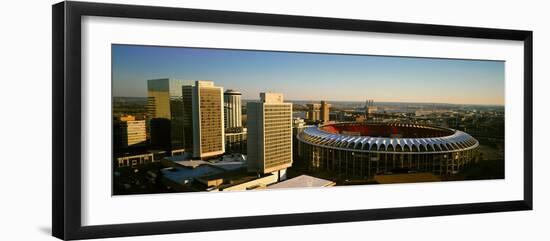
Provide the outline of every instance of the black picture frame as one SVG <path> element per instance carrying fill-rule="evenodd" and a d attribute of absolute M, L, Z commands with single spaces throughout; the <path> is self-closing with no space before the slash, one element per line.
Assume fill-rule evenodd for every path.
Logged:
<path fill-rule="evenodd" d="M 533 210 L 532 171 L 532 90 L 532 73 L 533 35 L 532 31 L 498 29 L 360 20 L 238 12 L 159 7 L 81 2 L 61 2 L 52 6 L 52 16 L 53 31 L 52 36 L 53 122 L 52 211 L 52 235 L 61 239 L 81 239 L 192 232 L 299 225 L 421 217 L 496 212 L 526 210 Z M 435 36 L 444 36 L 523 41 L 524 47 L 524 191 L 522 200 L 413 207 L 374 209 L 258 216 L 188 220 L 90 226 L 81 226 L 81 87 L 81 20 L 82 16 L 95 16 L 183 21 L 306 28 L 317 29 L 358 31 Z"/>

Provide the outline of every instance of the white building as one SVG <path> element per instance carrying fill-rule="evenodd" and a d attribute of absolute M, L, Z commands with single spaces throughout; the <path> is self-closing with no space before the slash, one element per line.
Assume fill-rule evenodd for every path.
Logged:
<path fill-rule="evenodd" d="M 286 178 L 286 169 L 292 165 L 292 103 L 283 103 L 283 94 L 275 93 L 260 93 L 260 102 L 251 102 L 247 103 L 247 110 L 248 118 L 247 122 L 248 132 L 247 137 L 248 171 L 266 174 L 269 173 L 276 173 L 280 181 Z"/>

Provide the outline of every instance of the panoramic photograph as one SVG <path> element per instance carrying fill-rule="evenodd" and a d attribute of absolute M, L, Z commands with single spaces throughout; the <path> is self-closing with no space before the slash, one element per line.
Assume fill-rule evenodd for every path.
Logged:
<path fill-rule="evenodd" d="M 263 190 L 287 188 L 337 188 L 343 186 L 504 179 L 505 115 L 505 61 L 322 53 L 112 44 L 111 48 L 112 86 L 112 195 L 123 195 L 189 192 L 209 192 Z"/>

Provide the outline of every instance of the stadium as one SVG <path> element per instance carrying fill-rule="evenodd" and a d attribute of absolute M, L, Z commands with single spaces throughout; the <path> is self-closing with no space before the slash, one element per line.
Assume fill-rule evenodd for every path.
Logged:
<path fill-rule="evenodd" d="M 450 175 L 459 173 L 467 164 L 479 158 L 477 148 L 479 144 L 477 140 L 465 132 L 448 128 L 412 124 L 392 123 L 334 123 L 308 127 L 298 134 L 298 155 L 311 171 L 327 171 L 340 177 L 366 179 L 370 178 L 377 174 L 388 174 L 397 170 L 411 172 L 430 172 L 436 175 Z"/>

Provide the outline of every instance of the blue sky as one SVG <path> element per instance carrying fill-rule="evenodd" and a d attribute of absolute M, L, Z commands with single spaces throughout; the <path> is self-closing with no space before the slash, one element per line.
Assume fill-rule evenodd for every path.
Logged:
<path fill-rule="evenodd" d="M 147 96 L 147 79 L 166 78 L 189 80 L 213 80 L 217 86 L 242 91 L 244 99 L 258 99 L 259 93 L 267 91 L 284 93 L 285 99 L 296 100 L 363 101 L 367 98 L 380 102 L 421 102 L 467 104 L 504 104 L 504 61 L 463 60 L 355 55 L 323 54 L 195 48 L 118 45 L 112 45 L 113 96 L 143 97 Z"/>

